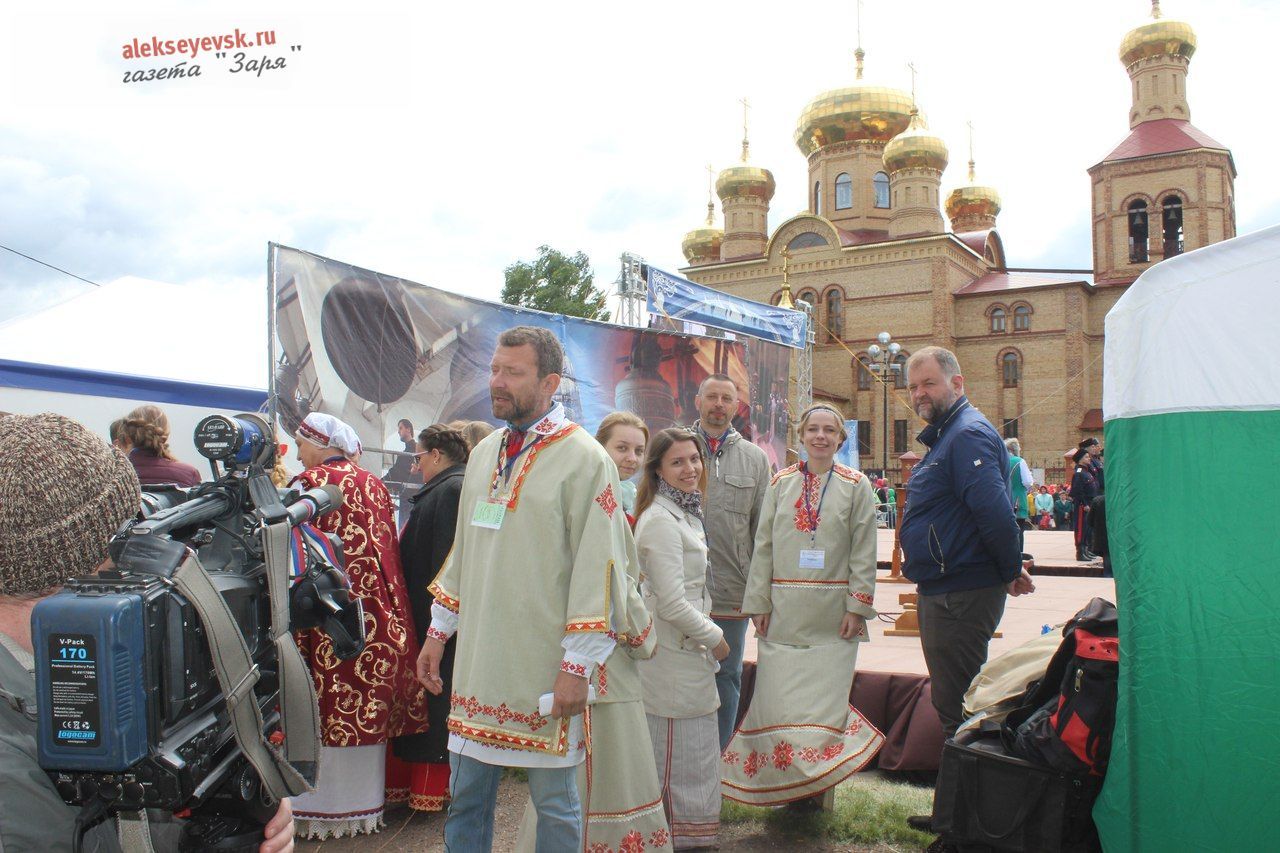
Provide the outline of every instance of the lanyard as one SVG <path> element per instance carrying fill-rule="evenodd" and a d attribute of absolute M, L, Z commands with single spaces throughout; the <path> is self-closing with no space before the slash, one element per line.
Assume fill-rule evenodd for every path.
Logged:
<path fill-rule="evenodd" d="M 811 523 L 810 535 L 811 539 L 811 546 L 815 544 L 818 524 L 820 520 L 821 507 L 834 470 L 834 465 L 829 470 L 821 491 L 816 511 L 813 510 L 810 502 L 808 489 L 802 486 L 803 502 L 807 520 Z M 806 463 L 804 470 L 805 478 L 810 474 Z"/>
<path fill-rule="evenodd" d="M 497 470 L 504 484 L 509 480 L 511 473 L 519 459 L 536 444 L 543 436 L 536 433 L 530 441 L 528 432 L 525 436 L 526 442 L 514 456 L 508 459 L 506 457 L 506 451 L 507 443 L 510 433 L 508 433 L 498 447 Z"/>

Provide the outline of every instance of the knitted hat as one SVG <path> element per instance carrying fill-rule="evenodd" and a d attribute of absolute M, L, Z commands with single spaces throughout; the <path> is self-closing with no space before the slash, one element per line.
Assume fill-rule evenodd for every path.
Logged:
<path fill-rule="evenodd" d="M 108 557 L 108 541 L 124 522 L 140 511 L 140 488 L 135 470 L 127 458 L 81 424 L 63 416 L 47 413 L 33 416 L 11 415 L 0 418 L 0 595 L 33 594 L 64 583 L 68 578 L 92 573 Z"/>
<path fill-rule="evenodd" d="M 1090 447 L 1099 445 L 1099 440 L 1093 437 L 1090 437 L 1083 440 L 1078 444 L 1078 448 L 1086 450 Z"/>

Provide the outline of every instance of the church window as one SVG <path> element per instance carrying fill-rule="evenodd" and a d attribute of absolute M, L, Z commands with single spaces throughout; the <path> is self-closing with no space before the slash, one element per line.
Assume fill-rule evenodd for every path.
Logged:
<path fill-rule="evenodd" d="M 816 293 L 812 290 L 804 290 L 798 294 L 798 300 L 807 303 L 811 308 L 815 308 L 818 305 Z"/>
<path fill-rule="evenodd" d="M 874 202 L 876 208 L 886 209 L 890 208 L 889 183 L 888 175 L 884 172 L 878 172 L 873 176 Z"/>
<path fill-rule="evenodd" d="M 907 386 L 907 363 L 908 357 L 906 353 L 901 352 L 894 358 L 893 363 L 897 369 L 893 371 L 894 377 L 894 387 L 898 389 L 905 389 Z"/>
<path fill-rule="evenodd" d="M 1001 333 L 1006 331 L 1006 313 L 1003 308 L 997 307 L 990 311 L 990 330 L 994 333 Z"/>
<path fill-rule="evenodd" d="M 1175 94 L 1181 94 L 1180 90 L 1179 79 L 1178 75 L 1176 73 L 1172 74 L 1173 86 L 1173 90 Z"/>
<path fill-rule="evenodd" d="M 850 176 L 846 173 L 842 173 L 836 177 L 835 188 L 835 206 L 837 210 L 851 209 L 853 205 L 852 182 Z"/>
<path fill-rule="evenodd" d="M 1014 331 L 1029 331 L 1031 327 L 1031 310 L 1029 306 L 1025 305 L 1019 305 L 1014 308 Z"/>
<path fill-rule="evenodd" d="M 908 421 L 904 419 L 895 419 L 893 429 L 893 452 L 897 454 L 902 454 L 907 451 L 908 441 Z"/>
<path fill-rule="evenodd" d="M 860 456 L 869 456 L 871 453 L 871 425 L 869 421 L 863 420 L 857 421 L 857 429 L 858 451 Z"/>
<path fill-rule="evenodd" d="M 1182 253 L 1184 249 L 1183 214 L 1181 199 L 1175 195 L 1169 195 L 1162 201 L 1163 247 L 1164 257 L 1171 257 Z"/>
<path fill-rule="evenodd" d="M 834 288 L 826 293 L 827 320 L 826 321 L 828 342 L 838 342 L 843 336 L 843 299 L 840 291 Z"/>
<path fill-rule="evenodd" d="M 1017 418 L 1005 419 L 1003 422 L 1003 434 L 1006 439 L 1013 438 L 1018 438 L 1018 429 L 1019 423 Z"/>
<path fill-rule="evenodd" d="M 909 206 L 913 204 L 914 200 L 914 188 L 908 185 L 905 189 L 905 203 Z"/>
<path fill-rule="evenodd" d="M 872 374 L 870 368 L 870 358 L 865 354 L 857 356 L 858 365 L 856 366 L 857 376 L 857 386 L 859 390 L 870 390 L 872 381 Z"/>
<path fill-rule="evenodd" d="M 813 210 L 816 215 L 822 215 L 821 194 L 821 182 L 815 182 L 813 196 Z"/>
<path fill-rule="evenodd" d="M 1148 259 L 1148 206 L 1146 201 L 1139 199 L 1130 203 L 1128 210 L 1129 258 L 1130 263 L 1145 263 Z"/>
<path fill-rule="evenodd" d="M 1018 387 L 1021 376 L 1020 361 L 1018 354 L 1015 352 L 1007 352 L 1001 358 L 1001 366 L 1003 385 L 1006 388 L 1014 388 Z"/>
<path fill-rule="evenodd" d="M 826 238 L 815 232 L 808 231 L 802 232 L 791 239 L 787 245 L 787 250 L 793 250 L 817 247 L 827 247 L 830 245 Z"/>

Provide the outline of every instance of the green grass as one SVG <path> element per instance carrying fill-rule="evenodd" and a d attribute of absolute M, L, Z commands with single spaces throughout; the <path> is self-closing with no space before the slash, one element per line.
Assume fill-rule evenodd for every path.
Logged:
<path fill-rule="evenodd" d="M 838 843 L 881 844 L 898 844 L 913 850 L 923 850 L 934 838 L 911 829 L 906 824 L 907 816 L 931 813 L 933 791 L 929 788 L 884 781 L 873 774 L 858 774 L 836 788 L 835 812 L 800 812 L 785 808 L 756 807 L 725 801 L 722 807 L 722 822 L 733 824 L 750 824 L 760 829 L 768 829 L 792 838 L 820 839 Z"/>

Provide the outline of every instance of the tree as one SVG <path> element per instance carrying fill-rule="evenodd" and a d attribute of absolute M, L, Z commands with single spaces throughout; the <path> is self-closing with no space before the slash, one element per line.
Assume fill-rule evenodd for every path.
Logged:
<path fill-rule="evenodd" d="M 609 320 L 605 293 L 594 287 L 589 258 L 581 250 L 570 257 L 544 244 L 538 248 L 538 258 L 532 263 L 521 261 L 508 266 L 505 271 L 505 282 L 501 298 L 504 303 L 536 309 L 542 311 L 597 320 Z"/>

